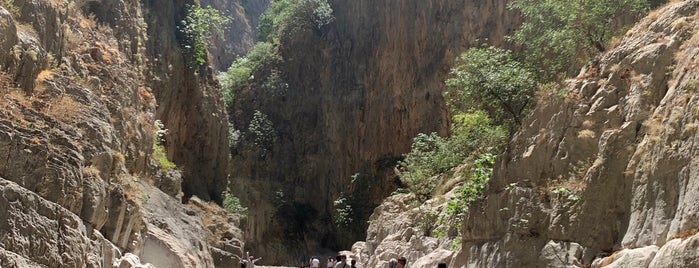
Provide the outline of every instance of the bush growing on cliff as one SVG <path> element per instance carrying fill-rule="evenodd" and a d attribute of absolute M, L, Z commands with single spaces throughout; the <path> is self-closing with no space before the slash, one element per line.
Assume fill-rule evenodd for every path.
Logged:
<path fill-rule="evenodd" d="M 223 200 L 222 205 L 225 210 L 230 213 L 237 216 L 241 219 L 245 218 L 247 215 L 247 208 L 242 206 L 239 199 L 228 191 L 224 191 L 222 194 Z"/>
<path fill-rule="evenodd" d="M 468 211 L 470 203 L 477 200 L 483 196 L 483 191 L 492 174 L 495 161 L 495 155 L 488 153 L 484 153 L 475 160 L 470 170 L 470 179 L 461 186 L 456 189 L 454 197 L 449 200 L 445 209 L 439 218 L 438 223 L 443 229 L 439 230 L 441 236 L 446 235 L 453 237 L 457 235 L 464 217 Z"/>
<path fill-rule="evenodd" d="M 219 77 L 223 92 L 226 105 L 230 107 L 233 104 L 236 94 L 249 85 L 253 73 L 259 68 L 263 66 L 267 66 L 274 59 L 273 50 L 273 46 L 271 43 L 263 42 L 258 42 L 248 53 L 245 57 L 241 57 L 235 60 L 226 72 L 220 74 Z"/>
<path fill-rule="evenodd" d="M 267 115 L 257 110 L 253 113 L 253 117 L 248 127 L 248 133 L 251 137 L 254 143 L 265 151 L 271 149 L 273 145 L 277 138 L 276 130 L 274 128 L 273 124 Z"/>
<path fill-rule="evenodd" d="M 595 55 L 603 51 L 611 38 L 619 33 L 625 27 L 618 22 L 632 23 L 624 20 L 624 16 L 637 16 L 647 9 L 649 5 L 657 6 L 659 1 L 637 0 L 515 0 L 510 3 L 509 7 L 520 11 L 524 19 L 524 23 L 510 38 L 525 49 L 523 54 L 525 62 L 536 67 L 539 77 L 544 81 L 550 81 L 560 73 L 572 74 L 578 71 L 582 64 L 588 61 Z"/>
<path fill-rule="evenodd" d="M 452 111 L 462 111 L 474 108 L 484 110 L 499 124 L 508 123 L 515 128 L 520 125 L 525 112 L 531 103 L 537 84 L 535 74 L 515 59 L 510 51 L 492 47 L 472 48 L 460 55 L 451 71 L 452 77 L 446 81 L 450 89 L 444 94 Z"/>
<path fill-rule="evenodd" d="M 501 148 L 507 136 L 507 132 L 501 127 L 493 124 L 490 118 L 481 110 L 468 113 L 461 113 L 454 116 L 452 121 L 452 136 L 447 138 L 441 137 L 434 133 L 428 135 L 422 133 L 415 137 L 410 151 L 399 164 L 401 181 L 407 185 L 408 189 L 416 195 L 421 202 L 430 198 L 435 189 L 441 182 L 440 174 L 446 173 L 451 169 L 463 163 L 471 156 L 487 153 L 495 153 Z"/>
<path fill-rule="evenodd" d="M 324 27 L 334 21 L 333 11 L 327 0 L 273 0 L 269 7 L 261 17 L 258 29 L 258 40 L 268 42 L 274 42 L 274 40 L 279 38 L 282 34 L 291 35 L 295 34 L 304 29 L 311 27 L 315 31 L 320 31 Z"/>
<path fill-rule="evenodd" d="M 206 60 L 206 52 L 208 44 L 210 44 L 214 38 L 224 39 L 224 26 L 231 22 L 231 18 L 222 14 L 217 10 L 210 6 L 206 7 L 202 7 L 197 5 L 190 5 L 187 9 L 187 14 L 185 18 L 181 23 L 180 30 L 184 36 L 185 42 L 185 48 L 187 48 L 194 62 L 199 65 L 204 64 Z"/>

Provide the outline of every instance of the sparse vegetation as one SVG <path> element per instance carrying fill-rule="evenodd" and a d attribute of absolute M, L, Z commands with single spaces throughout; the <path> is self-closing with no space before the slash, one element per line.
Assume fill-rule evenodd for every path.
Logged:
<path fill-rule="evenodd" d="M 10 12 L 15 19 L 20 16 L 18 7 L 14 4 L 14 0 L 0 0 L 0 5 L 2 6 Z"/>
<path fill-rule="evenodd" d="M 559 187 L 554 189 L 550 192 L 557 195 L 560 198 L 564 198 L 567 200 L 572 201 L 576 201 L 580 200 L 580 196 L 570 189 L 566 187 Z"/>
<path fill-rule="evenodd" d="M 219 74 L 219 76 L 224 94 L 224 99 L 227 106 L 233 105 L 235 99 L 235 95 L 244 88 L 247 87 L 252 79 L 252 75 L 259 67 L 266 66 L 273 60 L 273 46 L 271 43 L 263 42 L 258 42 L 248 53 L 245 57 L 238 58 L 229 68 L 226 72 Z"/>
<path fill-rule="evenodd" d="M 230 17 L 223 15 L 217 10 L 210 6 L 206 7 L 202 7 L 198 5 L 190 5 L 187 10 L 187 14 L 185 18 L 181 23 L 180 31 L 184 37 L 184 46 L 191 55 L 192 61 L 198 65 L 203 65 L 206 61 L 206 54 L 207 46 L 216 38 L 223 40 L 225 27 L 231 21 Z"/>
<path fill-rule="evenodd" d="M 154 124 L 156 128 L 155 137 L 153 144 L 153 153 L 152 157 L 161 168 L 166 169 L 172 169 L 176 168 L 176 164 L 171 161 L 167 158 L 167 154 L 165 149 L 166 139 L 166 135 L 168 134 L 168 130 L 164 128 L 164 124 L 160 120 L 156 120 Z"/>
<path fill-rule="evenodd" d="M 440 226 L 445 229 L 439 231 L 444 235 L 451 237 L 457 236 L 464 218 L 469 209 L 469 204 L 483 196 L 483 191 L 492 174 L 495 161 L 495 154 L 486 153 L 479 156 L 473 163 L 470 179 L 461 186 L 456 189 L 455 196 L 448 202 L 446 207 L 439 219 Z"/>
<path fill-rule="evenodd" d="M 235 215 L 239 218 L 242 219 L 247 217 L 247 208 L 243 206 L 240 202 L 239 198 L 233 195 L 227 190 L 222 193 L 223 200 L 222 207 L 229 213 Z"/>

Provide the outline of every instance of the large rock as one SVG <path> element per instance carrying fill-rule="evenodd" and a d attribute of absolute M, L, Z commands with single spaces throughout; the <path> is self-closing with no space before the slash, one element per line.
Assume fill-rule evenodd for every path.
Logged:
<path fill-rule="evenodd" d="M 114 256 L 113 248 L 110 244 L 99 232 L 88 225 L 84 225 L 79 217 L 60 205 L 49 201 L 13 182 L 0 178 L 0 216 L 0 249 L 0 263 L 5 267 L 21 267 L 41 265 L 47 267 L 102 267 L 109 266 Z"/>
<path fill-rule="evenodd" d="M 141 182 L 140 186 L 143 191 L 142 204 L 146 230 L 143 240 L 143 248 L 139 255 L 142 260 L 158 267 L 184 268 L 191 267 L 215 267 L 207 242 L 207 234 L 201 219 L 191 209 L 183 207 L 180 201 L 149 185 Z"/>

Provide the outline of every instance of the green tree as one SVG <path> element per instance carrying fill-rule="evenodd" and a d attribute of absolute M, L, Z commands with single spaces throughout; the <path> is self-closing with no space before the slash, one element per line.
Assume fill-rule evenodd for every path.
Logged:
<path fill-rule="evenodd" d="M 624 16 L 637 16 L 646 10 L 649 4 L 658 5 L 658 1 L 638 0 L 515 0 L 510 3 L 509 7 L 520 11 L 524 19 L 524 23 L 515 32 L 511 37 L 514 42 L 524 48 L 524 58 L 527 63 L 537 67 L 538 76 L 544 81 L 550 81 L 561 72 L 571 74 L 598 53 L 605 50 L 605 46 L 612 37 L 619 34 L 625 25 L 620 25 L 616 22 L 624 21 Z"/>
<path fill-rule="evenodd" d="M 310 28 L 319 32 L 324 27 L 334 21 L 333 11 L 327 0 L 273 0 L 269 7 L 261 17 L 258 29 L 258 40 L 268 42 L 273 42 L 283 34 L 293 35 L 304 29 Z"/>
<path fill-rule="evenodd" d="M 185 39 L 185 46 L 191 54 L 193 61 L 199 65 L 204 64 L 206 60 L 206 52 L 208 44 L 212 42 L 214 38 L 224 39 L 224 33 L 225 27 L 221 27 L 230 23 L 231 18 L 223 15 L 217 10 L 210 6 L 206 7 L 202 7 L 198 5 L 189 5 L 187 9 L 187 14 L 181 25 L 180 30 L 183 34 Z"/>
<path fill-rule="evenodd" d="M 497 124 L 501 124 L 511 120 L 518 127 L 521 123 L 523 114 L 530 103 L 537 85 L 535 74 L 514 58 L 510 51 L 492 47 L 471 48 L 459 56 L 456 60 L 455 66 L 451 70 L 452 78 L 447 80 L 448 90 L 445 95 L 452 112 L 464 111 L 474 108 L 487 111 Z"/>
<path fill-rule="evenodd" d="M 265 114 L 257 110 L 254 111 L 253 117 L 248 127 L 248 132 L 255 144 L 265 151 L 271 149 L 274 143 L 277 139 L 276 131 L 272 122 Z"/>

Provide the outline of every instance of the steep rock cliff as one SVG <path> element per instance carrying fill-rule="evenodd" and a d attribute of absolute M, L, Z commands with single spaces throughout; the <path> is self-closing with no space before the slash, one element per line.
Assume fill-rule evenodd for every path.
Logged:
<path fill-rule="evenodd" d="M 238 0 L 234 1 L 222 0 L 203 0 L 201 5 L 210 5 L 214 7 L 225 15 L 232 18 L 231 22 L 227 25 L 219 25 L 225 28 L 224 40 L 217 40 L 210 45 L 209 51 L 212 56 L 211 62 L 216 70 L 226 70 L 233 62 L 236 58 L 245 54 L 255 43 L 257 39 L 257 27 L 261 14 L 265 11 L 271 0 Z"/>
<path fill-rule="evenodd" d="M 610 264 L 614 267 L 692 267 L 698 266 L 696 246 L 690 246 L 696 241 L 697 219 L 697 191 L 697 119 L 697 57 L 699 41 L 697 20 L 699 1 L 682 1 L 653 12 L 628 32 L 617 47 L 605 53 L 579 76 L 551 92 L 551 97 L 542 99 L 525 124 L 510 143 L 505 153 L 498 158 L 498 166 L 488 186 L 486 199 L 472 205 L 462 229 L 462 248 L 450 266 L 490 267 L 599 266 Z"/>
<path fill-rule="evenodd" d="M 206 231 L 207 214 L 184 208 L 180 199 L 179 170 L 162 168 L 154 156 L 155 118 L 167 120 L 166 150 L 184 171 L 186 194 L 199 194 L 205 198 L 216 197 L 221 190 L 215 183 L 225 184 L 228 155 L 226 117 L 222 107 L 220 94 L 207 68 L 185 68 L 185 58 L 177 40 L 177 22 L 184 12 L 184 2 L 164 1 L 155 7 L 151 1 L 72 1 L 16 0 L 0 2 L 0 154 L 0 186 L 2 190 L 0 237 L 0 264 L 4 267 L 26 266 L 69 267 L 103 267 L 137 265 L 142 260 L 165 255 L 174 258 L 185 267 L 215 265 L 209 248 L 219 248 L 217 232 Z M 240 231 L 225 234 L 231 239 L 239 237 Z M 187 253 L 179 255 L 178 248 L 187 248 Z M 231 249 L 230 254 L 240 255 L 239 250 Z M 234 228 L 221 223 L 221 229 Z M 167 194 L 151 185 L 159 185 Z M 159 254 L 147 253 L 155 248 Z"/>
<path fill-rule="evenodd" d="M 333 201 L 343 192 L 352 192 L 351 175 L 358 173 L 368 174 L 371 184 L 367 203 L 376 204 L 398 186 L 394 177 L 388 175 L 399 156 L 408 151 L 413 137 L 420 132 L 447 132 L 447 117 L 441 93 L 450 62 L 463 48 L 487 39 L 499 44 L 515 17 L 506 10 L 504 1 L 412 1 L 330 1 L 335 21 L 323 28 L 284 35 L 278 49 L 284 60 L 279 68 L 279 75 L 289 87 L 282 92 L 251 91 L 237 95 L 232 124 L 237 129 L 246 129 L 256 109 L 267 115 L 274 126 L 278 139 L 270 152 L 234 150 L 235 192 L 248 204 L 255 204 L 255 209 L 250 211 L 245 228 L 249 245 L 274 260 L 288 259 L 287 253 L 300 255 L 320 246 L 338 246 L 338 238 L 332 235 Z M 283 236 L 290 240 L 284 243 L 294 248 L 278 248 Z M 282 225 L 299 227 L 292 230 L 284 229 Z M 289 208 L 279 213 L 278 206 Z M 355 239 L 362 234 L 351 234 Z"/>

